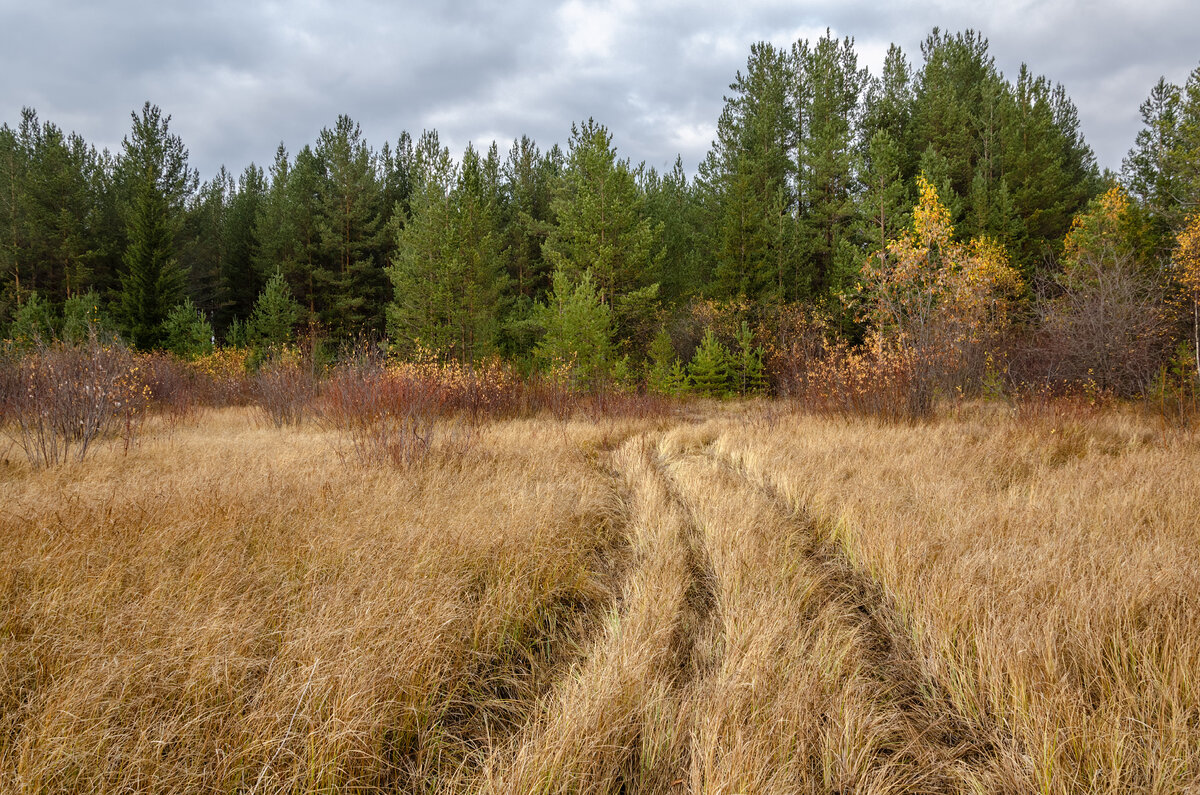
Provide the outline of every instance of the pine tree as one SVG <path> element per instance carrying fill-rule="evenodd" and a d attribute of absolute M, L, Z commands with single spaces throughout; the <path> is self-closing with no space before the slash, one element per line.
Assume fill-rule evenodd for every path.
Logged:
<path fill-rule="evenodd" d="M 646 384 L 649 391 L 670 395 L 677 395 L 686 390 L 687 384 L 686 372 L 682 367 L 670 336 L 665 327 L 661 327 L 647 350 L 648 365 L 646 371 Z"/>
<path fill-rule="evenodd" d="M 227 308 L 234 285 L 226 282 L 228 253 L 227 241 L 224 234 L 228 209 L 235 186 L 230 173 L 222 166 L 212 180 L 202 183 L 190 203 L 184 218 L 181 236 L 180 265 L 188 276 L 186 292 L 198 302 L 200 309 L 210 316 Z"/>
<path fill-rule="evenodd" d="M 450 227 L 451 249 L 450 272 L 445 275 L 451 279 L 450 292 L 454 299 L 450 320 L 454 337 L 453 350 L 460 361 L 469 362 L 479 358 L 493 348 L 497 334 L 500 298 L 506 283 L 496 223 L 499 206 L 499 164 L 497 150 L 493 144 L 486 158 L 481 158 L 470 145 L 462 158 L 458 181 L 450 197 L 452 214 Z"/>
<path fill-rule="evenodd" d="M 671 305 L 698 293 L 706 283 L 708 261 L 701 242 L 705 237 L 700 209 L 693 186 L 689 181 L 683 167 L 682 159 L 678 156 L 670 172 L 660 175 L 652 168 L 645 173 L 642 190 L 646 198 L 646 212 L 654 224 L 660 227 L 663 254 L 658 263 L 657 270 L 648 276 L 649 280 L 660 285 L 660 294 L 664 303 Z"/>
<path fill-rule="evenodd" d="M 186 298 L 184 302 L 171 309 L 164 324 L 165 336 L 164 348 L 183 358 L 194 358 L 212 351 L 213 330 L 211 325 L 200 310 L 195 306 L 190 298 Z"/>
<path fill-rule="evenodd" d="M 589 271 L 585 271 L 575 283 L 567 273 L 560 269 L 554 272 L 551 291 L 545 304 L 539 306 L 534 318 L 544 333 L 535 350 L 535 361 L 544 369 L 564 368 L 568 370 L 571 386 L 582 389 L 596 388 L 607 382 L 615 359 L 612 346 L 611 310 L 601 299 Z"/>
<path fill-rule="evenodd" d="M 394 288 L 394 299 L 388 308 L 388 331 L 398 350 L 411 351 L 418 347 L 461 361 L 472 361 L 492 350 L 498 330 L 500 296 L 506 284 L 496 222 L 499 200 L 499 161 L 494 146 L 484 159 L 469 145 L 458 168 L 434 135 L 426 135 L 418 148 L 416 185 L 407 222 L 396 231 L 396 254 L 388 273 Z"/>
<path fill-rule="evenodd" d="M 711 330 L 707 330 L 688 367 L 691 389 L 699 394 L 710 397 L 726 397 L 729 393 L 729 352 Z"/>
<path fill-rule="evenodd" d="M 1182 203 L 1190 214 L 1200 208 L 1200 66 L 1197 66 L 1190 74 L 1182 92 L 1177 140 L 1177 149 L 1172 158 L 1181 180 Z"/>
<path fill-rule="evenodd" d="M 22 122 L 16 131 L 6 124 L 0 127 L 0 275 L 3 291 L 0 297 L 0 317 L 4 317 L 21 305 L 29 289 L 29 211 L 28 182 L 32 145 L 32 132 L 36 127 L 36 115 L 32 109 L 25 107 L 22 111 Z"/>
<path fill-rule="evenodd" d="M 221 235 L 225 252 L 221 281 L 225 290 L 224 300 L 217 315 L 219 324 L 236 315 L 246 315 L 250 310 L 254 299 L 265 284 L 267 274 L 282 269 L 278 264 L 269 272 L 260 271 L 259 242 L 257 231 L 257 222 L 267 191 L 263 170 L 252 163 L 241 173 L 235 190 L 230 192 Z"/>
<path fill-rule="evenodd" d="M 22 348 L 48 343 L 55 337 L 54 329 L 55 325 L 53 311 L 48 302 L 41 298 L 38 292 L 34 289 L 16 311 L 7 337 Z"/>
<path fill-rule="evenodd" d="M 546 239 L 554 225 L 553 200 L 558 190 L 563 168 L 562 156 L 557 145 L 543 155 L 531 139 L 523 137 L 513 143 L 503 167 L 502 174 L 505 194 L 499 226 L 503 229 L 502 246 L 506 253 L 507 273 L 517 297 L 531 301 L 541 299 L 550 286 L 550 267 L 543 250 Z"/>
<path fill-rule="evenodd" d="M 282 347 L 292 340 L 294 328 L 303 315 L 303 309 L 295 300 L 281 272 L 277 271 L 266 283 L 254 306 L 253 311 L 246 325 L 246 337 L 255 344 L 269 349 Z"/>
<path fill-rule="evenodd" d="M 85 293 L 76 293 L 64 302 L 61 337 L 66 343 L 79 344 L 87 341 L 93 333 L 108 338 L 112 333 L 112 324 L 101 309 L 101 300 L 99 294 L 91 290 Z"/>
<path fill-rule="evenodd" d="M 860 214 L 860 236 L 871 251 L 882 252 L 889 240 L 895 238 L 908 224 L 910 211 L 913 203 L 910 190 L 902 175 L 905 156 L 896 140 L 885 130 L 879 129 L 869 142 L 861 174 L 863 189 L 858 206 Z"/>
<path fill-rule="evenodd" d="M 359 330 L 382 330 L 386 277 L 382 261 L 377 258 L 382 241 L 382 193 L 375 156 L 362 137 L 360 126 L 344 115 L 339 117 L 333 129 L 322 129 L 315 152 L 325 169 L 319 235 L 327 292 L 322 321 L 335 335 L 344 336 Z"/>
<path fill-rule="evenodd" d="M 32 126 L 27 177 L 27 256 L 30 267 L 27 287 L 38 290 L 55 305 L 89 286 L 94 248 L 92 174 L 97 165 L 96 151 L 75 134 L 66 135 L 53 123 Z"/>
<path fill-rule="evenodd" d="M 719 120 L 714 148 L 701 166 L 699 185 L 712 238 L 712 293 L 723 298 L 746 297 L 756 300 L 779 299 L 796 293 L 801 259 L 795 227 L 794 157 L 790 146 L 796 135 L 792 59 L 786 51 L 761 42 L 752 46 L 745 73 L 738 72 Z"/>
<path fill-rule="evenodd" d="M 1185 202 L 1188 191 L 1183 171 L 1176 161 L 1181 151 L 1183 96 L 1179 87 L 1160 78 L 1140 107 L 1143 128 L 1137 135 L 1134 145 L 1123 162 L 1122 175 L 1129 193 L 1138 200 L 1149 221 L 1145 243 L 1148 255 L 1160 263 L 1166 262 L 1173 247 L 1175 231 L 1182 228 L 1187 209 Z"/>
<path fill-rule="evenodd" d="M 857 249 L 851 237 L 857 213 L 854 201 L 854 176 L 858 170 L 855 142 L 858 135 L 860 99 L 867 81 L 867 70 L 858 68 L 852 39 L 837 40 L 828 32 L 813 45 L 800 41 L 793 49 L 793 61 L 797 76 L 794 84 L 799 87 L 794 103 L 797 114 L 797 196 L 801 235 L 807 240 L 807 267 L 798 296 L 823 297 L 843 283 L 857 265 Z"/>
<path fill-rule="evenodd" d="M 864 93 L 863 102 L 860 147 L 865 150 L 878 133 L 883 133 L 890 139 L 902 155 L 896 164 L 903 179 L 910 180 L 916 171 L 916 156 L 910 145 L 914 96 L 912 68 L 900 47 L 892 43 L 889 48 L 879 77 L 870 79 Z"/>
<path fill-rule="evenodd" d="M 766 376 L 763 361 L 764 352 L 762 347 L 754 345 L 754 337 L 747 323 L 743 321 L 735 338 L 737 349 L 730 355 L 732 380 L 739 395 L 744 396 L 758 394 L 766 389 Z"/>
<path fill-rule="evenodd" d="M 628 162 L 618 159 L 608 129 L 590 119 L 581 126 L 573 125 L 569 152 L 561 189 L 551 204 L 557 223 L 550 231 L 543 250 L 550 264 L 577 280 L 587 271 L 591 271 L 601 302 L 611 305 L 615 297 L 649 284 L 648 279 L 656 268 L 661 252 L 658 230 L 644 213 L 643 200 Z"/>
<path fill-rule="evenodd" d="M 326 314 L 334 278 L 321 253 L 322 238 L 321 231 L 325 184 L 324 164 L 307 144 L 297 154 L 293 162 L 288 163 L 286 152 L 280 146 L 271 173 L 272 186 L 261 211 L 256 218 L 256 236 L 259 241 L 259 253 L 255 263 L 257 272 L 264 279 L 277 269 L 281 269 L 294 294 L 307 311 L 310 322 L 316 322 Z"/>

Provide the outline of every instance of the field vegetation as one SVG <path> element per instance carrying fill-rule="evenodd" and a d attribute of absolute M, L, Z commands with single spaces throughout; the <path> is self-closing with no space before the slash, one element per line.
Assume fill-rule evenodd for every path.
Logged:
<path fill-rule="evenodd" d="M 158 394 L 137 421 L 113 420 L 92 442 L 89 454 L 48 463 L 21 455 L 21 425 L 8 414 L 0 489 L 0 789 L 17 792 L 368 792 L 1179 792 L 1200 783 L 1199 607 L 1200 438 L 1175 417 L 1078 398 L 946 403 L 921 422 L 888 421 L 773 400 L 732 403 L 571 394 L 523 381 L 487 396 L 492 380 L 472 372 L 353 364 L 297 393 L 298 408 L 279 422 L 267 380 L 234 386 L 207 375 L 202 397 L 185 400 L 184 371 L 158 362 Z"/>
<path fill-rule="evenodd" d="M 1160 80 L 1141 109 L 1143 125 L 1120 176 L 1100 172 L 1065 90 L 1025 70 L 1006 79 L 979 34 L 931 32 L 916 64 L 892 47 L 878 77 L 858 67 L 852 38 L 755 45 L 725 100 L 712 151 L 690 178 L 681 161 L 667 174 L 618 156 L 609 129 L 591 118 L 543 153 L 529 138 L 452 157 L 433 131 L 373 150 L 347 115 L 298 152 L 201 184 L 167 115 L 147 102 L 115 156 L 24 111 L 19 128 L 0 132 L 0 792 L 751 793 L 1200 793 L 1200 200 L 1200 67 L 1179 87 Z"/>

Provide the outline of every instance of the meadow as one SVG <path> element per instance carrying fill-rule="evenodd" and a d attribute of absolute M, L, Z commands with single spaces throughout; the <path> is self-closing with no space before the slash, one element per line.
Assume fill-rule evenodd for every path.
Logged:
<path fill-rule="evenodd" d="M 815 415 L 775 400 L 441 416 L 414 431 L 398 455 L 369 455 L 371 437 L 315 413 L 276 424 L 265 411 L 244 405 L 147 416 L 135 436 L 98 439 L 85 459 L 34 468 L 7 439 L 0 442 L 0 791 L 38 792 L 873 793 L 1178 793 L 1200 785 L 1200 436 L 1130 408 L 1048 403 L 1035 410 L 1000 402 L 960 403 L 917 423 Z"/>

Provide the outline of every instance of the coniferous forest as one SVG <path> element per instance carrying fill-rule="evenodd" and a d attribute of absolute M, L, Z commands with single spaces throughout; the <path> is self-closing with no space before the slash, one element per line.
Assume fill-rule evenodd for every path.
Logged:
<path fill-rule="evenodd" d="M 1123 394 L 1143 393 L 1170 363 L 1194 368 L 1198 227 L 1190 218 L 1200 196 L 1200 66 L 1182 87 L 1159 80 L 1140 109 L 1144 125 L 1118 174 L 1100 172 L 1067 92 L 1049 76 L 999 73 L 984 36 L 933 30 L 915 54 L 891 47 L 879 75 L 860 66 L 853 40 L 827 36 L 786 47 L 757 43 L 730 85 L 711 150 L 692 174 L 681 160 L 662 173 L 615 150 L 612 130 L 593 118 L 572 125 L 565 145 L 521 139 L 449 152 L 434 129 L 369 144 L 352 118 L 340 116 L 308 142 L 281 142 L 273 161 L 199 178 L 166 110 L 148 102 L 134 113 L 119 152 L 102 151 L 27 108 L 15 124 L 0 127 L 0 327 L 11 341 L 68 337 L 91 324 L 108 329 L 136 349 L 196 355 L 218 345 L 249 347 L 306 340 L 332 352 L 352 338 L 386 341 L 392 353 L 469 364 L 497 356 L 528 372 L 564 364 L 578 385 L 613 382 L 705 391 L 704 358 L 715 353 L 732 373 L 740 352 L 763 363 L 714 389 L 799 388 L 798 359 L 873 356 L 874 367 L 899 354 L 939 369 L 940 386 L 976 387 L 989 377 L 1078 381 Z"/>

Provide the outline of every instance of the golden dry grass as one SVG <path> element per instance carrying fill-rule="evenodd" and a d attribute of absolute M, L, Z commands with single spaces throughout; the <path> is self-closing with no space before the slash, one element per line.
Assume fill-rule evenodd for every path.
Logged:
<path fill-rule="evenodd" d="M 714 792 L 1180 792 L 1200 782 L 1200 538 L 1200 439 L 1189 433 L 1165 434 L 1133 414 L 1020 422 L 990 407 L 912 427 L 819 419 L 764 406 L 712 407 L 684 420 L 493 421 L 409 468 L 367 467 L 344 455 L 344 441 L 313 424 L 277 432 L 244 410 L 221 410 L 175 427 L 153 421 L 128 455 L 111 443 L 86 462 L 37 472 L 11 461 L 0 468 L 0 790 L 16 792 Z"/>

